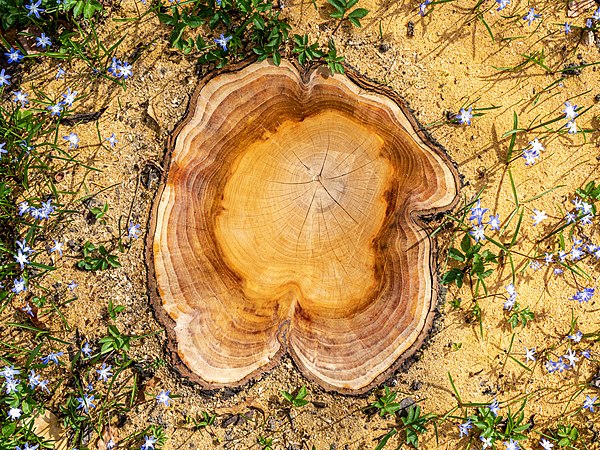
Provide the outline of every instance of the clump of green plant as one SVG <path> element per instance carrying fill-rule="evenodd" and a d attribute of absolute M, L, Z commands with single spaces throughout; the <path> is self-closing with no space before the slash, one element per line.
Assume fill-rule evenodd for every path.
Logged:
<path fill-rule="evenodd" d="M 267 438 L 262 436 L 258 436 L 257 439 L 257 443 L 261 446 L 262 450 L 272 450 L 272 446 L 273 442 L 272 438 Z"/>
<path fill-rule="evenodd" d="M 186 415 L 186 422 L 191 424 L 194 431 L 201 431 L 208 427 L 213 426 L 215 422 L 217 416 L 207 411 L 201 411 L 199 418 L 191 417 Z"/>
<path fill-rule="evenodd" d="M 277 66 L 281 62 L 283 48 L 289 40 L 290 26 L 286 21 L 280 19 L 280 11 L 270 0 L 220 0 L 216 2 L 187 2 L 160 9 L 157 14 L 160 21 L 172 27 L 169 39 L 170 45 L 186 54 L 198 55 L 198 61 L 202 64 L 213 64 L 218 68 L 242 59 L 249 54 L 255 54 L 260 61 L 270 57 Z M 320 48 L 318 43 L 310 43 L 307 35 L 294 34 L 292 38 L 293 44 L 292 53 L 296 55 L 301 66 L 311 61 L 323 59 L 333 73 L 344 73 L 343 57 L 339 56 L 334 41 L 330 38 L 326 49 Z M 360 20 L 366 16 L 368 10 L 361 8 L 352 9 L 359 0 L 330 0 L 331 5 L 335 8 L 330 17 L 341 19 L 332 36 L 345 20 L 357 27 L 361 26 Z"/>
<path fill-rule="evenodd" d="M 284 399 L 290 404 L 294 407 L 300 407 L 304 406 L 310 402 L 306 398 L 308 392 L 305 386 L 303 386 L 295 392 L 289 392 L 282 390 L 280 392 Z"/>
<path fill-rule="evenodd" d="M 122 266 L 118 260 L 118 255 L 112 254 L 104 245 L 100 245 L 97 247 L 88 241 L 82 246 L 83 255 L 83 259 L 77 263 L 77 267 L 89 271 L 93 271 L 106 270 L 110 268 L 117 268 Z"/>
<path fill-rule="evenodd" d="M 575 445 L 579 439 L 580 436 L 579 431 L 574 424 L 569 424 L 559 423 L 556 429 L 550 432 L 552 436 L 555 440 L 558 446 L 564 448 L 575 448 Z"/>
<path fill-rule="evenodd" d="M 169 39 L 170 44 L 175 48 L 187 54 L 197 53 L 201 64 L 213 63 L 218 67 L 223 67 L 231 61 L 240 59 L 253 51 L 260 60 L 271 57 L 277 65 L 281 60 L 280 46 L 288 39 L 290 27 L 287 23 L 279 18 L 281 12 L 275 8 L 273 2 L 266 0 L 223 0 L 215 2 L 206 2 L 183 3 L 158 12 L 158 17 L 161 22 L 173 27 Z"/>
<path fill-rule="evenodd" d="M 392 428 L 387 434 L 383 436 L 376 447 L 376 450 L 382 450 L 391 438 L 400 432 L 405 444 L 410 445 L 418 449 L 419 447 L 419 435 L 427 432 L 426 425 L 438 416 L 434 414 L 430 413 L 423 415 L 419 405 L 411 405 L 406 410 L 406 414 L 401 416 L 400 417 L 401 427 Z"/>
<path fill-rule="evenodd" d="M 333 18 L 340 19 L 340 25 L 345 20 L 346 20 L 356 27 L 361 27 L 360 19 L 364 18 L 368 14 L 368 10 L 364 8 L 358 8 L 352 9 L 358 2 L 358 0 L 327 0 L 336 10 L 329 15 Z"/>
<path fill-rule="evenodd" d="M 479 432 L 479 436 L 490 441 L 491 443 L 503 441 L 514 441 L 518 442 L 527 439 L 525 432 L 529 429 L 531 425 L 525 421 L 524 409 L 526 404 L 526 400 L 524 400 L 518 410 L 513 413 L 509 406 L 506 417 L 500 416 L 500 408 L 497 401 L 492 402 L 492 404 L 484 407 L 478 407 L 475 414 L 467 418 Z"/>
<path fill-rule="evenodd" d="M 390 390 L 388 386 L 385 386 L 383 395 L 380 396 L 371 406 L 379 410 L 379 414 L 382 418 L 389 414 L 394 415 L 402 406 L 394 400 L 396 400 L 397 393 Z"/>
<path fill-rule="evenodd" d="M 483 248 L 483 242 L 474 242 L 469 234 L 465 234 L 460 244 L 460 249 L 451 246 L 448 251 L 448 257 L 460 263 L 459 267 L 453 267 L 442 276 L 442 282 L 445 284 L 456 284 L 457 287 L 462 287 L 466 275 L 471 281 L 475 280 L 475 292 L 478 292 L 479 286 L 483 286 L 486 290 L 485 279 L 493 273 L 493 269 L 489 266 L 497 263 L 497 256 L 489 250 Z"/>
<path fill-rule="evenodd" d="M 516 302 L 514 306 L 508 315 L 507 322 L 510 324 L 511 328 L 515 328 L 520 325 L 524 327 L 526 326 L 528 322 L 534 320 L 535 314 L 527 307 L 523 308 Z"/>
<path fill-rule="evenodd" d="M 20 29 L 24 29 L 31 25 L 35 26 L 53 34 L 59 27 L 61 23 L 67 23 L 73 18 L 81 17 L 85 19 L 91 19 L 96 13 L 101 12 L 103 8 L 101 3 L 97 0 L 66 0 L 59 2 L 52 0 L 30 1 L 32 0 L 0 0 L 0 25 L 5 31 L 14 26 Z M 40 11 L 36 14 L 31 12 L 32 5 L 36 5 L 34 11 Z"/>

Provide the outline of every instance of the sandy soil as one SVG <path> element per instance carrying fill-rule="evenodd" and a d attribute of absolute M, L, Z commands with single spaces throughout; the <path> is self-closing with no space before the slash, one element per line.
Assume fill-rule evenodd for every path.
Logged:
<path fill-rule="evenodd" d="M 577 122 L 581 128 L 597 129 L 599 112 L 593 97 L 600 92 L 596 67 L 587 67 L 580 76 L 567 76 L 549 89 L 543 89 L 559 79 L 535 65 L 514 74 L 493 69 L 521 63 L 522 55 L 544 49 L 547 66 L 598 61 L 598 47 L 579 44 L 577 36 L 565 37 L 559 24 L 565 22 L 566 10 L 562 2 L 543 2 L 535 5 L 516 0 L 508 9 L 511 18 L 503 18 L 493 9 L 483 14 L 495 34 L 496 43 L 472 12 L 475 1 L 440 4 L 425 19 L 418 16 L 415 2 L 381 2 L 361 0 L 359 5 L 370 10 L 361 30 L 342 26 L 333 36 L 348 65 L 369 77 L 390 86 L 408 101 L 419 120 L 457 163 L 465 185 L 462 194 L 468 199 L 482 188 L 481 202 L 505 219 L 514 206 L 505 163 L 508 140 L 500 136 L 512 128 L 513 110 L 522 125 L 559 116 L 567 99 L 583 107 L 594 106 Z M 77 246 L 89 239 L 97 244 L 124 229 L 128 216 L 145 230 L 158 181 L 148 181 L 148 171 L 159 173 L 169 136 L 186 111 L 187 104 L 200 76 L 194 60 L 171 50 L 162 38 L 169 32 L 151 14 L 138 21 L 120 23 L 109 20 L 98 31 L 108 43 L 126 36 L 120 50 L 122 59 L 129 59 L 138 44 L 144 45 L 125 90 L 105 80 L 94 81 L 84 65 L 64 63 L 67 80 L 54 81 L 55 63 L 36 67 L 23 78 L 23 86 L 36 86 L 58 95 L 68 86 L 88 95 L 77 103 L 78 113 L 107 108 L 97 123 L 62 128 L 61 135 L 75 130 L 81 138 L 80 158 L 100 170 L 86 176 L 82 195 L 95 193 L 92 204 L 110 204 L 106 223 L 88 220 L 84 208 L 59 234 L 73 247 L 56 265 L 63 267 L 54 278 L 64 287 L 71 279 L 80 284 L 66 314 L 67 323 L 90 341 L 104 335 L 109 320 L 105 312 L 109 301 L 126 307 L 117 324 L 130 335 L 160 331 L 148 301 L 143 237 L 133 242 L 120 259 L 124 267 L 94 274 L 73 269 Z M 524 347 L 555 349 L 555 356 L 564 353 L 572 313 L 584 333 L 600 329 L 597 299 L 581 305 L 567 299 L 582 287 L 595 287 L 598 280 L 597 266 L 587 266 L 590 281 L 554 277 L 545 266 L 538 273 L 524 267 L 515 280 L 520 303 L 533 309 L 537 318 L 526 327 L 510 331 L 502 310 L 504 287 L 512 280 L 506 264 L 488 280 L 490 295 L 478 301 L 482 309 L 483 338 L 469 311 L 472 296 L 468 289 L 451 288 L 446 299 L 462 298 L 462 307 L 457 310 L 443 304 L 439 330 L 410 369 L 396 374 L 386 383 L 398 391 L 399 399 L 410 397 L 420 402 L 424 411 L 443 415 L 457 405 L 447 375 L 451 374 L 464 402 L 516 401 L 511 408 L 517 408 L 523 395 L 529 396 L 526 412 L 538 429 L 555 426 L 561 417 L 578 424 L 588 443 L 599 428 L 592 415 L 578 411 L 586 393 L 593 394 L 592 388 L 582 389 L 598 368 L 597 358 L 579 363 L 577 369 L 549 376 L 543 368 L 543 357 L 527 371 L 506 356 L 513 339 L 512 355 L 523 362 Z M 164 425 L 169 436 L 165 448 L 258 448 L 257 436 L 272 437 L 276 449 L 370 449 L 397 422 L 363 410 L 376 398 L 377 391 L 358 398 L 326 393 L 303 378 L 288 358 L 279 367 L 245 388 L 206 393 L 177 375 L 166 362 L 149 373 L 148 402 L 138 403 L 121 428 L 115 423 L 109 433 L 116 439 L 149 423 Z M 600 175 L 597 131 L 583 135 L 554 134 L 543 139 L 546 150 L 539 163 L 527 168 L 521 159 L 511 165 L 520 199 L 527 199 L 559 185 L 557 189 L 527 204 L 518 250 L 530 253 L 536 240 L 569 209 L 574 190 Z M 285 13 L 297 34 L 305 33 L 325 44 L 337 24 L 320 1 L 317 11 L 310 2 L 286 1 Z M 458 439 L 458 419 L 450 418 L 438 427 L 437 438 L 432 427 L 422 440 L 422 448 L 462 449 L 469 441 Z M 133 356 L 147 362 L 164 360 L 164 333 L 134 343 Z M 471 104 L 476 108 L 498 106 L 473 119 L 472 127 L 443 124 L 446 112 Z M 286 409 L 279 391 L 293 389 L 306 384 L 313 402 L 300 409 Z M 201 410 L 218 413 L 217 423 L 206 430 L 194 432 L 184 418 L 198 416 Z M 146 7 L 129 0 L 113 4 L 109 18 L 134 17 Z M 178 396 L 169 409 L 156 405 L 152 395 L 165 388 Z M 544 17 L 542 25 L 528 27 L 521 17 L 533 5 Z M 534 228 L 531 218 L 533 208 L 546 210 L 551 219 Z M 105 138 L 114 132 L 120 141 L 114 149 L 99 146 L 98 134 Z M 74 188 L 84 171 L 69 174 L 61 184 L 64 190 Z M 453 235 L 448 231 L 438 236 L 443 256 Z M 531 133 L 517 140 L 517 150 L 539 135 Z M 533 432 L 525 448 L 538 448 L 539 437 Z M 48 324 L 71 340 L 74 332 L 63 331 L 60 324 Z M 582 26 L 591 11 L 570 20 Z M 407 36 L 408 21 L 414 22 L 414 37 Z M 387 446 L 394 449 L 401 443 L 393 438 Z M 587 344 L 597 356 L 599 348 Z"/>

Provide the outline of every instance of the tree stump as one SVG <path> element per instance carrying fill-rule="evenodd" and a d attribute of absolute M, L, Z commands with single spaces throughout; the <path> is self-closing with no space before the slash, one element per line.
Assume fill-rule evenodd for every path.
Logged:
<path fill-rule="evenodd" d="M 427 138 L 403 102 L 390 91 L 353 74 L 331 76 L 324 65 L 306 72 L 285 61 L 278 68 L 264 61 L 226 70 L 203 81 L 192 98 L 187 117 L 179 128 L 165 164 L 167 175 L 152 212 L 147 253 L 151 295 L 158 314 L 165 325 L 181 371 L 207 388 L 239 385 L 273 367 L 287 351 L 304 375 L 327 389 L 345 393 L 362 393 L 382 381 L 421 345 L 431 325 L 437 294 L 435 242 L 429 237 L 419 217 L 447 210 L 455 204 L 459 187 L 457 171 L 442 149 Z"/>

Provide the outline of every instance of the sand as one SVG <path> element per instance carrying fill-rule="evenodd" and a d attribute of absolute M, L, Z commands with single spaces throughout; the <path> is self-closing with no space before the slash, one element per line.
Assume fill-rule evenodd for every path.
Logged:
<path fill-rule="evenodd" d="M 600 92 L 596 67 L 586 67 L 578 77 L 550 74 L 536 64 L 514 73 L 493 68 L 518 65 L 526 54 L 544 50 L 546 66 L 560 69 L 567 63 L 591 63 L 598 60 L 598 47 L 580 44 L 577 32 L 566 38 L 560 25 L 566 20 L 566 8 L 560 1 L 534 4 L 545 20 L 530 27 L 521 19 L 529 4 L 514 1 L 504 19 L 487 0 L 483 15 L 493 31 L 495 43 L 472 11 L 475 1 L 439 4 L 424 18 L 418 16 L 416 2 L 379 2 L 360 0 L 360 6 L 371 10 L 360 29 L 341 26 L 333 37 L 347 64 L 366 76 L 389 86 L 405 98 L 431 136 L 445 147 L 464 177 L 462 195 L 468 202 L 482 189 L 481 203 L 505 220 L 514 205 L 505 161 L 509 140 L 501 135 L 512 128 L 514 111 L 522 124 L 538 123 L 561 115 L 565 100 L 590 109 L 576 123 L 590 133 L 542 135 L 535 132 L 519 135 L 515 148 L 516 155 L 538 136 L 546 149 L 538 163 L 528 168 L 520 157 L 510 165 L 521 201 L 556 187 L 544 196 L 524 204 L 525 214 L 515 249 L 524 254 L 535 254 L 535 242 L 570 210 L 575 189 L 599 177 L 598 107 L 593 97 Z M 49 276 L 63 287 L 71 280 L 77 281 L 76 300 L 63 309 L 71 330 L 66 330 L 55 315 L 47 325 L 75 345 L 74 331 L 91 341 L 104 336 L 110 319 L 106 312 L 109 301 L 126 307 L 115 322 L 126 334 L 160 333 L 133 343 L 131 357 L 152 366 L 147 370 L 146 402 L 138 402 L 120 425 L 117 416 L 105 434 L 117 440 L 150 424 L 164 425 L 168 438 L 164 449 L 259 448 L 258 436 L 272 438 L 275 449 L 371 449 L 398 421 L 366 410 L 381 390 L 357 397 L 326 393 L 303 378 L 288 358 L 257 381 L 239 389 L 206 393 L 171 370 L 164 352 L 165 338 L 148 301 L 143 235 L 118 255 L 123 268 L 93 273 L 73 269 L 78 253 L 71 249 L 55 263 L 61 269 Z M 488 296 L 480 299 L 483 337 L 471 313 L 473 294 L 469 288 L 450 287 L 445 300 L 463 299 L 457 310 L 448 303 L 438 306 L 441 314 L 434 334 L 414 365 L 397 373 L 385 384 L 398 392 L 398 399 L 410 397 L 419 402 L 423 410 L 443 416 L 458 404 L 449 381 L 450 373 L 463 402 L 489 403 L 497 397 L 505 416 L 508 402 L 515 411 L 526 395 L 525 420 L 536 424 L 524 448 L 538 448 L 539 432 L 556 427 L 561 420 L 576 424 L 582 435 L 579 448 L 592 448 L 599 415 L 580 411 L 585 395 L 600 394 L 586 384 L 598 369 L 599 347 L 588 340 L 574 348 L 591 348 L 593 359 L 578 362 L 576 369 L 549 375 L 544 368 L 544 349 L 555 359 L 566 352 L 572 314 L 583 333 L 598 332 L 600 325 L 597 298 L 583 305 L 568 299 L 579 289 L 598 285 L 597 264 L 582 264 L 592 278 L 555 277 L 547 266 L 535 273 L 517 256 L 518 273 L 515 282 L 519 303 L 535 312 L 535 321 L 511 331 L 502 307 L 512 275 L 507 262 L 487 280 Z M 194 58 L 170 49 L 164 38 L 169 30 L 150 14 L 137 21 L 113 22 L 116 18 L 135 17 L 147 7 L 128 0 L 108 6 L 109 18 L 97 31 L 107 43 L 125 36 L 117 56 L 131 62 L 134 51 L 139 55 L 125 89 L 101 78 L 93 79 L 84 64 L 64 62 L 67 80 L 54 80 L 56 61 L 33 67 L 23 76 L 23 87 L 36 86 L 58 96 L 68 86 L 87 95 L 76 102 L 76 112 L 104 111 L 98 122 L 61 128 L 61 136 L 75 130 L 80 136 L 79 158 L 101 171 L 88 174 L 78 197 L 95 193 L 89 205 L 110 205 L 104 222 L 87 220 L 87 210 L 79 204 L 74 219 L 56 234 L 76 247 L 87 240 L 100 243 L 123 231 L 129 217 L 145 231 L 158 182 L 147 174 L 159 174 L 170 135 L 185 113 L 190 96 L 206 68 L 198 68 Z M 329 7 L 288 1 L 283 12 L 296 32 L 326 43 L 338 22 L 328 18 Z M 459 439 L 457 425 L 473 408 L 457 409 L 450 417 L 421 437 L 421 448 L 464 449 L 469 439 Z M 493 107 L 466 126 L 445 123 L 446 113 L 471 105 L 475 108 Z M 279 392 L 306 385 L 312 402 L 301 408 L 288 408 Z M 216 425 L 195 432 L 187 418 L 197 418 L 202 410 L 217 414 Z M 524 363 L 524 347 L 535 347 L 540 358 L 529 371 L 506 356 L 512 341 L 511 356 Z M 447 229 L 438 235 L 441 267 L 454 233 Z M 85 171 L 69 172 L 59 185 L 66 190 L 78 186 Z M 166 388 L 176 397 L 168 409 L 156 404 L 153 395 Z M 531 218 L 534 208 L 546 211 L 551 218 L 535 227 Z M 114 132 L 119 141 L 115 148 L 100 147 L 98 135 L 106 138 Z M 543 242 L 538 253 L 557 249 L 551 240 Z M 401 434 L 390 439 L 386 448 L 398 448 Z M 592 9 L 570 21 L 580 26 Z M 505 235 L 495 238 L 510 242 L 514 221 Z M 407 36 L 407 23 L 414 23 L 414 37 Z M 586 228 L 594 239 L 598 227 Z M 52 401 L 60 403 L 60 391 Z"/>

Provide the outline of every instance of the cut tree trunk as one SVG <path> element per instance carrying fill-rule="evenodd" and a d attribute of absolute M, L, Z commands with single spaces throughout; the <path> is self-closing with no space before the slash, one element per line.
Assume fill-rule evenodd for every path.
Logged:
<path fill-rule="evenodd" d="M 182 372 L 208 388 L 239 385 L 273 367 L 287 351 L 304 375 L 327 389 L 348 393 L 362 393 L 382 381 L 421 345 L 431 325 L 437 294 L 435 245 L 418 217 L 447 210 L 457 201 L 458 172 L 441 148 L 428 140 L 403 102 L 390 91 L 353 74 L 331 76 L 325 65 L 306 72 L 285 61 L 278 68 L 266 62 L 247 64 L 221 72 L 202 82 L 191 101 L 188 115 L 178 130 L 164 167 L 169 171 L 152 213 L 148 250 L 151 292 L 157 312 L 165 325 Z"/>

